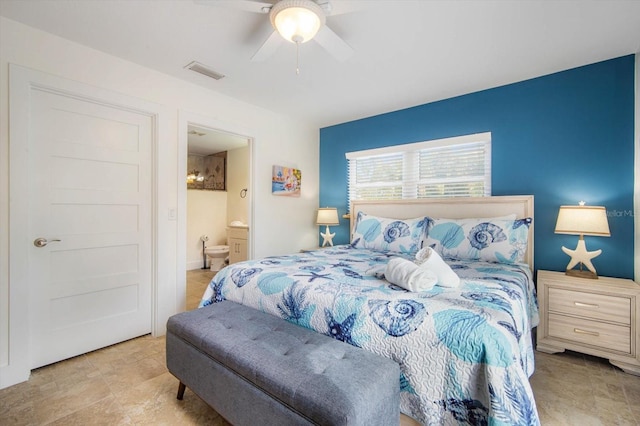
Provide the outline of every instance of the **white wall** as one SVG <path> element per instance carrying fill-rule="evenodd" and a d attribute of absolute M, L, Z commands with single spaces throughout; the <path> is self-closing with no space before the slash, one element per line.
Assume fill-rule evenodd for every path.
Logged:
<path fill-rule="evenodd" d="M 249 198 L 247 193 L 244 198 L 240 196 L 243 189 L 251 190 L 249 187 L 249 166 L 250 162 L 249 151 L 249 147 L 233 149 L 227 152 L 227 225 L 232 221 L 238 220 L 244 223 L 248 223 L 248 211 L 249 207 L 248 202 Z"/>
<path fill-rule="evenodd" d="M 184 176 L 178 176 L 178 139 L 179 111 L 189 111 L 237 125 L 248 130 L 253 139 L 252 170 L 253 209 L 252 214 L 253 252 L 255 256 L 296 252 L 302 247 L 316 245 L 317 229 L 313 224 L 313 215 L 318 203 L 318 129 L 312 126 L 180 80 L 7 19 L 0 16 L 0 316 L 0 387 L 8 385 L 3 379 L 5 372 L 12 368 L 8 350 L 16 336 L 9 336 L 9 309 L 26 310 L 27 306 L 8 306 L 7 300 L 11 289 L 28 283 L 9 282 L 8 263 L 10 249 L 7 238 L 9 202 L 8 148 L 9 144 L 8 88 L 8 64 L 12 63 L 86 84 L 143 99 L 161 105 L 165 112 L 161 115 L 158 166 L 162 176 L 160 186 L 163 190 L 158 196 L 158 232 L 163 243 L 158 249 L 159 261 L 156 286 L 164 291 L 175 291 L 176 297 L 166 309 L 176 311 L 184 305 L 184 279 L 178 275 L 177 221 L 170 219 L 168 212 L 179 210 L 177 188 L 184 183 Z M 271 169 L 274 164 L 299 168 L 303 173 L 303 185 L 301 198 L 272 197 L 270 183 Z M 27 332 L 28 324 L 20 325 L 20 330 Z"/>
<path fill-rule="evenodd" d="M 253 221 L 254 228 L 249 230 L 253 235 L 255 257 L 288 254 L 305 248 L 317 246 L 318 237 L 317 228 L 311 231 L 312 235 L 299 233 L 297 229 L 306 229 L 310 224 L 313 229 L 319 198 L 319 143 L 319 131 L 315 134 L 304 136 L 299 145 L 295 143 L 281 146 L 275 145 L 271 150 L 254 150 L 254 161 L 259 164 L 253 169 L 254 177 L 251 188 L 254 192 L 254 202 L 266 207 L 255 211 Z M 299 198 L 271 195 L 272 165 L 298 168 L 302 173 L 301 195 Z M 285 137 L 288 133 L 287 122 L 283 116 L 272 123 L 274 131 Z M 312 155 L 309 148 L 310 143 L 316 146 Z M 282 244 L 278 239 L 286 239 L 288 244 Z M 256 140 L 256 149 L 260 143 Z M 311 158 L 304 157 L 311 153 Z"/>

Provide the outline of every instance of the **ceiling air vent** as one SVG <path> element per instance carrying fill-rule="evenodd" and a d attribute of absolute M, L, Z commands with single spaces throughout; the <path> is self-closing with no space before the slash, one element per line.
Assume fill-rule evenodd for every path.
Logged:
<path fill-rule="evenodd" d="M 225 75 L 219 73 L 196 61 L 194 61 L 185 66 L 186 68 L 204 75 L 214 79 L 219 80 L 225 77 Z"/>

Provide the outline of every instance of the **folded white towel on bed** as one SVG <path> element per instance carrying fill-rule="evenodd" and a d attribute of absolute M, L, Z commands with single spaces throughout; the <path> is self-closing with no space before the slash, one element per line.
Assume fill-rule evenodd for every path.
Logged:
<path fill-rule="evenodd" d="M 437 283 L 438 279 L 436 273 L 426 268 L 421 268 L 413 262 L 400 257 L 396 257 L 389 260 L 386 267 L 384 275 L 386 280 L 393 284 L 397 285 L 410 291 L 416 292 L 430 290 Z"/>
<path fill-rule="evenodd" d="M 456 273 L 451 268 L 441 257 L 437 252 L 430 247 L 425 247 L 416 253 L 416 262 L 419 266 L 419 268 L 425 268 L 435 273 L 437 277 L 437 285 L 444 287 L 450 287 L 452 288 L 460 286 L 460 279 Z"/>

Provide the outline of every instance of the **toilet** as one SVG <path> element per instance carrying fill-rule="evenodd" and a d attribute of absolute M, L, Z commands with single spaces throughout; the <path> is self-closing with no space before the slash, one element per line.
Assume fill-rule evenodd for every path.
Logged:
<path fill-rule="evenodd" d="M 218 271 L 225 266 L 225 261 L 229 253 L 229 245 L 216 245 L 216 246 L 205 247 L 205 253 L 209 259 L 211 271 Z"/>

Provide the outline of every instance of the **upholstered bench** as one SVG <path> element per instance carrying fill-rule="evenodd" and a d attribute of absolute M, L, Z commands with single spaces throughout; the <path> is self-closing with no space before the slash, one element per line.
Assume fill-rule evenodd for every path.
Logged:
<path fill-rule="evenodd" d="M 303 425 L 310 424 L 333 425 L 399 425 L 399 365 L 393 361 L 259 311 L 228 301 L 209 306 L 175 315 L 167 322 L 166 350 L 167 368 L 180 381 L 178 399 L 182 398 L 186 386 L 210 405 L 229 422 L 235 425 Z"/>

